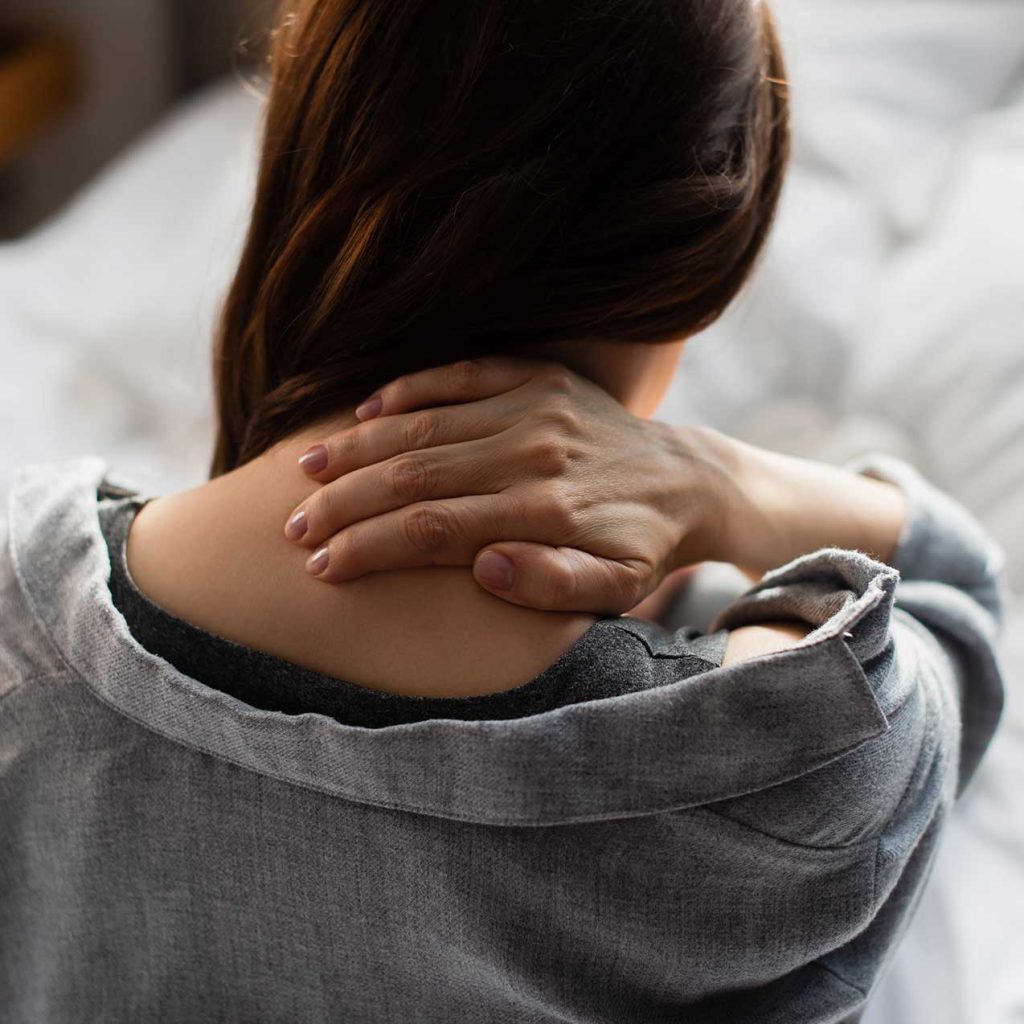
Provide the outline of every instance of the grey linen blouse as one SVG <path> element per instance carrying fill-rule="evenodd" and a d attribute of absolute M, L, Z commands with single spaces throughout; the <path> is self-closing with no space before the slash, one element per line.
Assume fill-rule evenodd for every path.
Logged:
<path fill-rule="evenodd" d="M 854 551 L 822 550 L 777 569 L 722 612 L 705 638 L 688 629 L 674 635 L 627 619 L 600 620 L 562 660 L 526 687 L 561 677 L 559 698 L 517 707 L 516 689 L 495 696 L 482 717 L 455 702 L 394 724 L 351 725 L 345 703 L 280 710 L 246 702 L 244 681 L 216 686 L 192 677 L 140 644 L 114 603 L 99 510 L 112 493 L 104 460 L 92 457 L 26 467 L 12 491 L 0 558 L 0 1019 L 6 1022 L 152 1021 L 283 1022 L 659 1022 L 793 1024 L 856 1021 L 915 906 L 951 805 L 975 771 L 999 718 L 1003 686 L 994 648 L 1001 611 L 998 550 L 968 514 L 903 462 L 877 455 L 850 465 L 902 485 L 912 513 L 890 568 Z M 792 650 L 721 668 L 719 631 L 773 618 L 799 618 L 816 628 Z"/>

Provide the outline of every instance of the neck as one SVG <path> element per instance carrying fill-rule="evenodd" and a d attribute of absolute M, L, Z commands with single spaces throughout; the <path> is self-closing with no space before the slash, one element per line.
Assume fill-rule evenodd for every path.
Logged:
<path fill-rule="evenodd" d="M 303 567 L 309 552 L 285 539 L 282 528 L 290 512 L 321 486 L 304 475 L 297 460 L 309 445 L 357 421 L 348 411 L 289 437 L 245 465 L 192 490 L 154 500 L 139 513 L 129 535 L 128 566 L 141 591 L 174 615 L 219 635 L 314 670 L 372 688 L 413 695 L 464 696 L 507 689 L 531 679 L 560 656 L 594 622 L 591 616 L 540 612 L 509 605 L 478 588 L 468 567 L 438 567 L 378 573 L 341 585 L 328 585 L 310 576 Z"/>

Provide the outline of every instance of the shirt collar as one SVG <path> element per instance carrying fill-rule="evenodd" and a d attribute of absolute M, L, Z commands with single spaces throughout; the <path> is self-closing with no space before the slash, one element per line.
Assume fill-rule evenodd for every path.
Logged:
<path fill-rule="evenodd" d="M 725 800 L 777 785 L 821 767 L 888 727 L 863 670 L 841 636 L 835 635 L 764 658 L 720 668 L 666 686 L 568 706 L 524 718 L 501 721 L 434 720 L 367 730 L 315 714 L 291 716 L 252 708 L 185 675 L 138 644 L 113 604 L 107 584 L 110 566 L 97 515 L 97 491 L 109 468 L 102 458 L 89 456 L 23 468 L 10 495 L 10 541 L 14 565 L 32 612 L 59 651 L 97 698 L 155 734 L 261 774 L 359 802 L 451 819 L 491 825 L 546 826 L 661 813 Z"/>

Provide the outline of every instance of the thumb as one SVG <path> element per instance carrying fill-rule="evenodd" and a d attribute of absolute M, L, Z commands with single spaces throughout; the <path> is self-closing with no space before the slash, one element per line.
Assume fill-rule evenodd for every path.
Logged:
<path fill-rule="evenodd" d="M 576 549 L 564 547 L 556 548 L 528 542 L 503 542 L 483 548 L 475 558 L 473 570 L 477 583 L 490 593 L 510 603 L 541 610 L 585 612 L 595 614 L 620 614 L 628 611 L 647 595 L 656 583 L 651 567 L 636 560 L 622 561 L 601 558 Z"/>

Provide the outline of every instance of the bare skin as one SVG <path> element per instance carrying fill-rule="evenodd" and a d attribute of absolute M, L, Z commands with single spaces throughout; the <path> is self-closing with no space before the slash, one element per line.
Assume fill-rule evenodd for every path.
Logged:
<path fill-rule="evenodd" d="M 288 439 L 243 467 L 191 490 L 153 500 L 138 513 L 128 537 L 126 560 L 136 585 L 155 603 L 195 626 L 302 666 L 371 688 L 404 695 L 462 697 L 501 691 L 528 681 L 557 660 L 598 618 L 587 611 L 540 610 L 503 601 L 480 588 L 464 560 L 445 565 L 375 572 L 340 587 L 328 587 L 302 570 L 309 554 L 282 537 L 281 524 L 287 513 L 322 489 L 298 464 L 299 455 L 321 437 L 359 425 L 352 411 L 346 411 Z M 584 359 L 566 358 L 598 380 L 610 406 L 627 403 L 641 416 L 649 416 L 660 401 L 676 367 L 682 344 L 644 347 L 595 342 L 586 346 Z"/>
<path fill-rule="evenodd" d="M 372 574 L 341 587 L 326 587 L 302 569 L 308 553 L 284 540 L 280 525 L 290 509 L 319 488 L 299 468 L 297 458 L 309 443 L 303 438 L 282 446 L 234 472 L 189 491 L 153 500 L 138 513 L 127 540 L 128 569 L 140 590 L 165 610 L 205 630 L 301 666 L 368 687 L 404 695 L 461 697 L 499 691 L 528 681 L 559 658 L 595 621 L 594 615 L 537 611 L 508 604 L 480 589 L 468 568 L 438 567 Z"/>
<path fill-rule="evenodd" d="M 491 398 L 436 394 L 426 403 L 416 387 L 386 389 L 375 416 L 342 414 L 300 433 L 232 473 L 190 491 L 154 500 L 140 512 L 128 538 L 128 563 L 137 584 L 157 604 L 202 628 L 309 668 L 387 692 L 417 695 L 466 696 L 503 690 L 531 679 L 575 642 L 601 614 L 629 610 L 675 569 L 704 560 L 732 561 L 754 575 L 824 545 L 856 547 L 886 559 L 896 544 L 906 514 L 899 489 L 824 466 L 762 452 L 701 428 L 670 429 L 645 422 L 674 367 L 661 350 L 646 357 L 632 349 L 627 366 L 612 347 L 603 366 L 590 366 L 592 382 L 577 381 L 560 368 L 507 366 L 436 378 L 429 387 L 486 386 Z M 810 631 L 804 623 L 772 623 L 733 631 L 726 654 L 726 664 L 793 647 Z M 394 472 L 394 460 L 408 457 L 409 431 L 393 429 L 407 410 L 449 402 L 420 446 L 434 469 L 405 478 Z M 481 579 L 480 550 L 502 553 L 516 564 L 516 582 L 510 589 L 494 588 Z M 331 454 L 328 466 L 310 475 L 297 462 L 313 443 L 323 441 Z M 289 544 L 281 530 L 297 508 L 308 512 L 305 535 Z M 419 517 L 432 528 L 410 530 L 410 512 L 429 504 L 445 507 L 442 517 Z M 303 569 L 325 545 L 331 558 L 319 577 Z"/>

